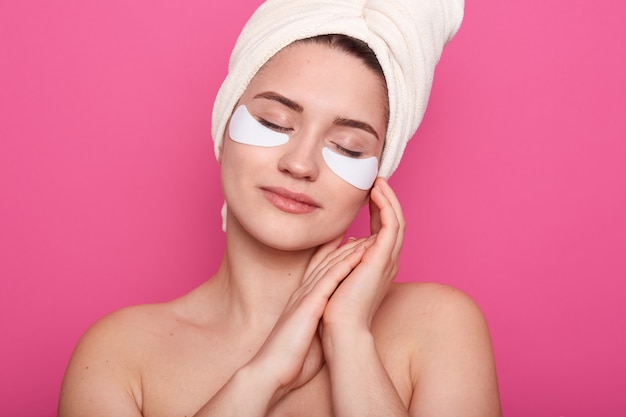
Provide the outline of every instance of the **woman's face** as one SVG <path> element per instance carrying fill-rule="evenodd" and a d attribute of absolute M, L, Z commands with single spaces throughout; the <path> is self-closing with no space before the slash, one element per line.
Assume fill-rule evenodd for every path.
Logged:
<path fill-rule="evenodd" d="M 226 130 L 221 157 L 222 184 L 229 211 L 228 224 L 234 221 L 258 240 L 272 247 L 287 250 L 297 250 L 317 246 L 344 233 L 368 198 L 369 188 L 350 179 L 349 171 L 361 177 L 368 158 L 380 158 L 386 131 L 386 91 L 379 77 L 356 57 L 324 45 L 309 43 L 298 43 L 284 49 L 272 58 L 252 80 L 236 108 L 245 107 Z M 268 137 L 269 142 L 263 143 L 262 137 Z"/>

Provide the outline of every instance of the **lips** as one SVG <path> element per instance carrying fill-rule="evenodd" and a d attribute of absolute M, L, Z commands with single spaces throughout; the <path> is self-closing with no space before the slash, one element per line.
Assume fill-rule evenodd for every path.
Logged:
<path fill-rule="evenodd" d="M 261 187 L 261 190 L 265 198 L 277 208 L 285 212 L 293 214 L 304 214 L 311 213 L 320 208 L 320 204 L 307 195 L 302 193 L 298 193 L 279 187 Z"/>

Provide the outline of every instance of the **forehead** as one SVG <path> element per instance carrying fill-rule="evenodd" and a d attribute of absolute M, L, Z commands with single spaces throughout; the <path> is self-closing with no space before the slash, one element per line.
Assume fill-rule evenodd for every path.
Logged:
<path fill-rule="evenodd" d="M 272 57 L 257 73 L 248 86 L 242 97 L 242 101 L 248 100 L 261 91 L 275 91 L 296 101 L 305 108 L 316 109 L 323 107 L 343 114 L 348 111 L 361 113 L 369 119 L 381 119 L 386 129 L 387 104 L 387 92 L 380 75 L 367 67 L 361 59 L 342 50 L 325 45 L 310 43 L 296 43 L 285 48 Z"/>

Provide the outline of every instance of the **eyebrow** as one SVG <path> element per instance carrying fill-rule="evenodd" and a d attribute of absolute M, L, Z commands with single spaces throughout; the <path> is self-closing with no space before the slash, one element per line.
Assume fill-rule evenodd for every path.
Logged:
<path fill-rule="evenodd" d="M 272 91 L 263 92 L 258 94 L 253 97 L 256 98 L 262 98 L 275 101 L 299 113 L 302 113 L 304 109 L 301 105 L 292 100 L 277 93 Z"/>
<path fill-rule="evenodd" d="M 379 136 L 373 127 L 367 123 L 360 121 L 352 119 L 342 118 L 336 118 L 333 123 L 335 125 L 348 127 L 360 129 L 366 132 L 372 134 L 379 141 Z"/>
<path fill-rule="evenodd" d="M 303 106 L 292 100 L 278 93 L 271 91 L 266 91 L 255 95 L 254 98 L 261 98 L 275 101 L 301 114 L 304 110 Z M 376 130 L 369 124 L 362 121 L 339 117 L 334 120 L 333 125 L 342 126 L 359 129 L 371 134 L 378 140 L 380 140 Z"/>

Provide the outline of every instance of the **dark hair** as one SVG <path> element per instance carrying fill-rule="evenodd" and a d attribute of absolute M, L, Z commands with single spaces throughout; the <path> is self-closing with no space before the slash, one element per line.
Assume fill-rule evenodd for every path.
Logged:
<path fill-rule="evenodd" d="M 359 59 L 378 76 L 385 91 L 385 101 L 386 125 L 388 125 L 389 119 L 389 105 L 388 92 L 385 75 L 381 66 L 373 50 L 363 41 L 346 35 L 338 34 L 329 34 L 325 35 L 320 35 L 308 38 L 298 40 L 293 44 L 304 43 L 310 43 L 323 45 L 343 51 Z"/>

